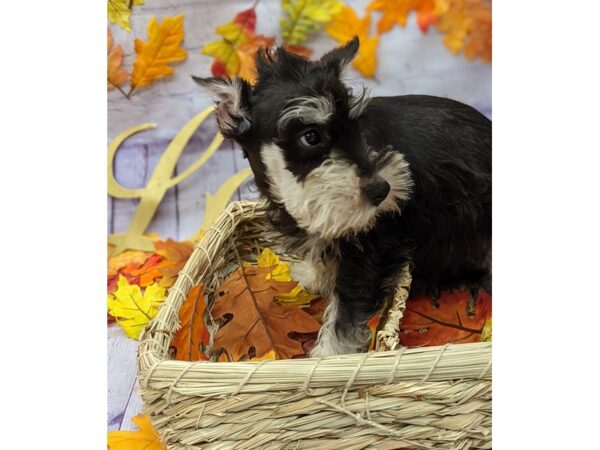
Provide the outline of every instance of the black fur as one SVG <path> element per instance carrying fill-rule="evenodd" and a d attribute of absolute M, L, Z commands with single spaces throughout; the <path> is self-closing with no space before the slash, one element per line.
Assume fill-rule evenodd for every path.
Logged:
<path fill-rule="evenodd" d="M 259 190 L 270 203 L 270 216 L 275 227 L 287 236 L 291 247 L 297 246 L 310 237 L 297 223 L 284 206 L 274 200 L 260 152 L 264 143 L 275 142 L 284 150 L 287 167 L 300 181 L 323 162 L 333 146 L 344 149 L 343 157 L 353 162 L 361 176 L 367 177 L 383 164 L 389 147 L 403 154 L 409 165 L 414 185 L 411 196 L 401 207 L 401 214 L 383 214 L 371 230 L 339 238 L 330 243 L 322 257 L 327 260 L 337 254 L 338 266 L 335 288 L 341 303 L 336 331 L 341 338 L 356 332 L 391 294 L 400 265 L 410 260 L 413 278 L 412 293 L 437 297 L 440 291 L 466 287 L 476 294 L 480 288 L 491 289 L 491 208 L 492 204 L 491 147 L 491 122 L 473 108 L 450 99 L 419 95 L 373 98 L 358 119 L 350 119 L 351 93 L 340 80 L 340 72 L 356 53 L 359 41 L 355 39 L 345 46 L 334 50 L 315 63 L 277 48 L 276 52 L 262 51 L 257 55 L 258 82 L 250 92 L 245 84 L 242 92 L 243 114 L 252 127 L 239 134 L 229 133 L 242 147 L 249 160 Z M 335 112 L 327 124 L 317 126 L 323 137 L 323 144 L 311 154 L 297 147 L 297 135 L 306 129 L 306 124 L 294 119 L 282 130 L 275 126 L 282 110 L 295 99 L 307 96 L 329 96 L 335 103 Z M 381 151 L 381 156 L 376 162 L 368 159 L 366 150 L 369 146 Z M 242 119 L 239 111 L 233 111 L 237 121 Z"/>

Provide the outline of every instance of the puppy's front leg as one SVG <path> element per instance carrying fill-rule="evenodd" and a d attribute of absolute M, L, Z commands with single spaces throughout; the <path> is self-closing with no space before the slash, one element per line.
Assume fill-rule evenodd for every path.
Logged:
<path fill-rule="evenodd" d="M 365 309 L 355 308 L 357 305 L 357 301 L 350 301 L 346 298 L 340 298 L 340 292 L 335 292 L 329 296 L 329 301 L 325 310 L 323 318 L 323 323 L 318 335 L 317 342 L 310 353 L 310 357 L 323 357 L 335 355 L 361 352 L 365 350 L 368 346 L 370 338 L 370 333 L 366 324 L 371 316 L 372 308 Z"/>

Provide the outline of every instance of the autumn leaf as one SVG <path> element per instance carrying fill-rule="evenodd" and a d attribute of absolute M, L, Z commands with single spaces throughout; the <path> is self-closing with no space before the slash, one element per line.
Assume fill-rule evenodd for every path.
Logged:
<path fill-rule="evenodd" d="M 128 284 L 135 285 L 139 285 L 139 277 L 133 276 L 126 272 L 120 271 L 116 273 L 108 276 L 107 283 L 107 293 L 113 293 L 117 288 L 117 284 L 120 278 L 123 277 L 127 280 Z"/>
<path fill-rule="evenodd" d="M 148 40 L 144 42 L 136 38 L 134 44 L 137 56 L 131 77 L 131 88 L 129 96 L 134 89 L 146 86 L 158 79 L 174 74 L 174 68 L 167 64 L 180 61 L 187 57 L 187 51 L 180 47 L 184 36 L 183 15 L 171 17 L 167 17 L 159 24 L 155 17 L 150 18 L 147 28 Z"/>
<path fill-rule="evenodd" d="M 253 85 L 257 76 L 256 65 L 256 57 L 257 51 L 261 48 L 270 48 L 275 42 L 275 37 L 268 37 L 260 35 L 253 35 L 246 42 L 238 46 L 237 50 L 240 63 L 238 75 L 239 76 L 245 79 Z"/>
<path fill-rule="evenodd" d="M 273 252 L 269 248 L 265 248 L 257 258 L 257 267 L 269 269 L 266 275 L 266 280 L 274 279 L 276 281 L 286 282 L 293 281 L 290 267 L 287 263 L 281 262 L 279 257 Z M 277 295 L 276 301 L 281 304 L 293 304 L 302 307 L 308 307 L 313 299 L 318 296 L 311 294 L 304 290 L 301 286 L 297 285 L 288 293 Z"/>
<path fill-rule="evenodd" d="M 333 16 L 341 10 L 343 5 L 339 0 L 282 0 L 281 4 L 283 12 L 283 16 L 280 20 L 280 24 L 284 44 L 289 44 L 296 45 L 301 44 L 307 40 L 308 36 L 316 31 L 331 20 Z"/>
<path fill-rule="evenodd" d="M 484 342 L 491 342 L 492 340 L 492 317 L 490 317 L 484 324 L 483 329 L 481 335 L 481 341 Z"/>
<path fill-rule="evenodd" d="M 141 287 L 145 287 L 153 283 L 157 279 L 163 276 L 161 269 L 164 264 L 164 259 L 161 255 L 153 254 L 141 265 L 134 263 L 130 264 L 120 271 L 120 273 L 129 275 L 133 278 L 137 278 L 138 280 L 137 284 Z"/>
<path fill-rule="evenodd" d="M 287 45 L 283 45 L 283 48 L 287 51 L 294 54 L 308 58 L 312 55 L 313 51 L 310 49 L 306 47 L 299 45 L 293 45 L 289 44 Z"/>
<path fill-rule="evenodd" d="M 380 11 L 383 13 L 377 25 L 377 30 L 380 35 L 391 30 L 395 23 L 403 27 L 406 26 L 409 13 L 413 11 L 417 12 L 417 22 L 423 33 L 427 32 L 430 25 L 435 23 L 437 19 L 434 13 L 436 9 L 436 0 L 372 0 L 366 8 L 370 11 Z"/>
<path fill-rule="evenodd" d="M 367 327 L 369 328 L 370 334 L 370 340 L 369 351 L 371 351 L 375 350 L 376 342 L 377 327 L 379 326 L 380 318 L 379 312 L 378 314 L 377 312 L 367 323 Z"/>
<path fill-rule="evenodd" d="M 492 56 L 492 13 L 491 2 L 484 0 L 438 0 L 436 13 L 440 16 L 437 29 L 445 35 L 443 42 L 454 55 L 462 51 L 467 59 L 472 60 L 478 58 L 491 63 Z"/>
<path fill-rule="evenodd" d="M 273 279 L 267 280 L 268 268 L 252 267 L 240 267 L 219 288 L 210 313 L 217 322 L 228 321 L 217 331 L 214 342 L 214 348 L 224 348 L 234 361 L 250 357 L 266 355 L 269 351 L 274 351 L 279 359 L 291 358 L 305 353 L 301 343 L 287 336 L 292 332 L 301 333 L 317 333 L 320 327 L 316 320 L 296 306 L 282 306 L 274 301 L 276 296 L 290 292 L 295 286 L 295 282 L 280 282 Z"/>
<path fill-rule="evenodd" d="M 249 361 L 256 362 L 274 360 L 278 359 L 276 357 L 275 351 L 271 350 L 264 355 L 259 357 L 250 358 Z"/>
<path fill-rule="evenodd" d="M 121 46 L 113 47 L 113 41 L 110 29 L 107 30 L 107 50 L 108 54 L 107 61 L 107 80 L 108 90 L 121 86 L 129 76 L 129 73 L 125 70 L 121 68 L 121 66 L 123 59 L 123 50 Z"/>
<path fill-rule="evenodd" d="M 142 265 L 152 254 L 152 253 L 134 250 L 128 250 L 110 258 L 109 257 L 108 266 L 108 274 L 110 275 L 115 274 L 121 269 L 125 267 L 130 264 L 137 264 Z"/>
<path fill-rule="evenodd" d="M 211 70 L 213 75 L 219 77 L 226 75 L 232 77 L 238 75 L 240 68 L 240 61 L 238 51 L 238 47 L 248 41 L 254 33 L 256 22 L 256 14 L 254 8 L 250 8 L 237 14 L 231 22 L 217 26 L 214 32 L 223 38 L 220 40 L 211 42 L 205 45 L 202 49 L 202 53 L 215 58 Z"/>
<path fill-rule="evenodd" d="M 189 292 L 179 311 L 180 329 L 176 332 L 171 345 L 176 350 L 175 359 L 187 361 L 208 360 L 207 356 L 201 351 L 201 345 L 208 345 L 209 341 L 209 333 L 205 326 L 204 321 L 205 304 L 204 301 L 205 290 L 203 285 L 200 284 L 193 287 Z"/>
<path fill-rule="evenodd" d="M 154 244 L 156 250 L 156 254 L 164 258 L 164 262 L 160 265 L 159 270 L 162 276 L 162 278 L 159 283 L 161 287 L 171 287 L 175 282 L 180 272 L 191 255 L 194 249 L 194 243 L 190 241 L 182 241 L 180 242 L 169 239 L 166 241 L 156 241 Z"/>
<path fill-rule="evenodd" d="M 325 28 L 326 32 L 337 41 L 341 43 L 345 43 L 352 39 L 354 36 L 358 36 L 360 40 L 360 45 L 358 53 L 353 62 L 353 66 L 362 74 L 367 77 L 373 77 L 377 66 L 376 52 L 379 41 L 379 36 L 368 36 L 371 18 L 369 12 L 360 20 L 355 12 L 351 7 L 343 6 L 339 13 L 334 16 L 332 21 Z"/>
<path fill-rule="evenodd" d="M 107 12 L 108 18 L 111 23 L 119 25 L 122 28 L 129 32 L 131 31 L 130 17 L 132 12 L 129 6 L 131 0 L 107 0 Z M 133 0 L 133 5 L 140 5 L 144 4 L 144 0 Z"/>
<path fill-rule="evenodd" d="M 110 450 L 166 450 L 166 448 L 162 443 L 159 435 L 153 427 L 149 417 L 147 415 L 139 414 L 130 419 L 139 427 L 139 431 L 113 431 L 108 433 L 107 443 Z"/>
<path fill-rule="evenodd" d="M 156 315 L 160 306 L 165 299 L 166 294 L 165 289 L 155 284 L 148 286 L 143 293 L 138 285 L 131 285 L 127 282 L 126 278 L 121 275 L 118 282 L 116 291 L 112 294 L 108 294 L 108 313 L 114 317 L 119 325 L 122 327 L 126 335 L 134 339 L 138 339 L 144 326 Z"/>
<path fill-rule="evenodd" d="M 492 317 L 492 304 L 490 295 L 482 291 L 476 302 L 475 313 L 473 317 L 467 315 L 468 294 L 464 292 L 457 292 L 453 293 L 446 293 L 438 300 L 439 308 L 434 308 L 429 298 L 408 299 L 404 316 L 400 324 L 400 344 L 409 347 L 442 345 L 448 343 L 459 343 L 480 342 L 485 322 Z"/>

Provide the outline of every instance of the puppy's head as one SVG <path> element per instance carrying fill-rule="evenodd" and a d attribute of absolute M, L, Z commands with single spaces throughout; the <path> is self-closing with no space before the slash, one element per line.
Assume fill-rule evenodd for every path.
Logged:
<path fill-rule="evenodd" d="M 335 49 L 314 62 L 279 48 L 274 51 L 262 50 L 257 56 L 258 81 L 253 88 L 243 79 L 195 78 L 197 82 L 209 89 L 216 97 L 218 126 L 222 134 L 238 142 L 248 158 L 259 189 L 270 201 L 286 210 L 299 227 L 311 234 L 330 239 L 351 235 L 371 228 L 380 214 L 399 210 L 399 202 L 408 198 L 411 186 L 411 180 L 408 165 L 401 154 L 391 149 L 374 149 L 368 146 L 361 131 L 358 120 L 370 101 L 365 89 L 357 96 L 340 80 L 341 71 L 352 61 L 359 47 L 359 39 L 355 38 L 343 46 Z"/>

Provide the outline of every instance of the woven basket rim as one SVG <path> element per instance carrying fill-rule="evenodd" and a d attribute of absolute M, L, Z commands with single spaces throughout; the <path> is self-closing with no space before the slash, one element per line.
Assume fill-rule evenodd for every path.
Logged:
<path fill-rule="evenodd" d="M 202 281 L 202 273 L 198 274 L 200 267 L 210 268 L 211 258 L 218 246 L 228 239 L 240 224 L 264 214 L 259 203 L 250 201 L 232 202 L 216 220 L 196 247 L 178 277 L 157 315 L 143 331 L 138 349 L 138 378 L 142 388 L 183 385 L 206 389 L 207 396 L 216 385 L 220 393 L 261 392 L 275 387 L 281 390 L 292 390 L 317 386 L 348 386 L 348 382 L 367 385 L 407 381 L 424 382 L 471 378 L 478 379 L 491 379 L 492 349 L 491 342 L 460 344 L 448 344 L 436 347 L 402 348 L 398 350 L 344 355 L 322 358 L 310 358 L 253 362 L 236 362 L 178 361 L 168 358 L 168 349 L 174 333 L 178 326 L 178 310 L 192 286 Z"/>

